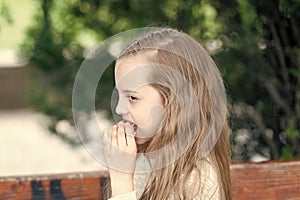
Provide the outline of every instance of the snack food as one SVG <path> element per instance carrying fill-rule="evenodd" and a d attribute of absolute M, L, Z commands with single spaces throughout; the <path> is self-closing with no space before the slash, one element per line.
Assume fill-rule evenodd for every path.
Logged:
<path fill-rule="evenodd" d="M 128 122 L 133 128 L 134 131 L 133 132 L 134 135 L 136 135 L 137 128 L 138 126 L 132 122 L 130 121 L 123 120 L 124 123 Z"/>

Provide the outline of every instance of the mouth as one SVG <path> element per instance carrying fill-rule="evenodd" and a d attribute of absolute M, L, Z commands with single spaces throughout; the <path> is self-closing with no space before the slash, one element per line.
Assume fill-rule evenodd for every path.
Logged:
<path fill-rule="evenodd" d="M 121 120 L 125 123 L 127 122 L 132 126 L 133 126 L 134 131 L 136 134 L 137 128 L 138 126 L 134 123 L 130 121 L 125 120 Z"/>

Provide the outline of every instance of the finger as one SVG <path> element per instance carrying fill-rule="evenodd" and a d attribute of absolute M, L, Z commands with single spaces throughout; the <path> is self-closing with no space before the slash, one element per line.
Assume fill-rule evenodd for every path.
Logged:
<path fill-rule="evenodd" d="M 134 129 L 132 125 L 129 124 L 131 123 L 126 122 L 125 125 L 125 132 L 127 137 L 129 135 L 134 136 Z"/>
<path fill-rule="evenodd" d="M 120 122 L 118 125 L 118 143 L 119 147 L 121 150 L 125 150 L 127 145 L 125 130 L 124 122 Z"/>
<path fill-rule="evenodd" d="M 129 123 L 125 123 L 125 130 L 126 134 L 127 142 L 128 147 L 130 147 L 131 151 L 135 151 L 136 149 L 136 144 L 134 134 L 134 130 L 133 125 L 132 127 Z"/>
<path fill-rule="evenodd" d="M 118 126 L 116 125 L 114 125 L 112 131 L 111 140 L 111 144 L 116 147 L 118 147 Z"/>

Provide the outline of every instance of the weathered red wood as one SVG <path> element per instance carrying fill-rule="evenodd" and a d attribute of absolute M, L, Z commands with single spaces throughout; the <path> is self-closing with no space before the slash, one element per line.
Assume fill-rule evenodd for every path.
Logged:
<path fill-rule="evenodd" d="M 235 163 L 231 164 L 231 171 L 233 191 L 233 195 L 234 199 L 252 200 L 255 199 L 294 199 L 292 200 L 300 199 L 300 161 L 271 161 L 273 162 L 253 163 Z"/>
<path fill-rule="evenodd" d="M 103 184 L 107 177 L 107 172 L 93 172 L 91 173 L 81 173 L 63 174 L 38 176 L 12 177 L 0 177 L 0 200 L 17 200 L 21 199 L 35 200 L 42 199 L 48 200 L 60 199 L 58 200 L 70 199 L 83 200 L 102 199 L 103 191 Z M 255 199 L 287 199 L 300 200 L 300 160 L 296 161 L 275 161 L 259 163 L 231 163 L 231 172 L 233 191 L 233 199 L 240 200 Z"/>
<path fill-rule="evenodd" d="M 22 199 L 27 200 L 38 200 L 40 199 L 51 200 L 60 199 L 58 200 L 70 199 L 83 200 L 102 199 L 103 191 L 101 183 L 105 182 L 107 177 L 107 172 L 99 171 L 101 172 L 84 173 L 80 173 L 66 174 L 34 176 L 14 177 L 0 177 L 0 200 L 17 200 Z"/>
<path fill-rule="evenodd" d="M 0 199 L 21 199 L 21 195 L 23 199 L 31 199 L 31 195 L 30 182 L 26 181 L 19 180 L 13 179 L 15 180 L 10 180 L 7 182 L 3 181 L 2 183 L 0 180 Z"/>

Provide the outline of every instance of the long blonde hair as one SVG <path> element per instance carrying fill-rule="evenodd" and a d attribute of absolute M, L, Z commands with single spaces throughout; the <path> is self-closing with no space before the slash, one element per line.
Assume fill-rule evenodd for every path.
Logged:
<path fill-rule="evenodd" d="M 156 162 L 164 162 L 175 155 L 176 158 L 166 166 L 152 171 L 144 191 L 140 199 L 167 199 L 172 196 L 175 199 L 190 199 L 191 195 L 184 187 L 194 172 L 199 173 L 199 179 L 193 181 L 197 182 L 204 183 L 206 178 L 204 168 L 205 163 L 209 162 L 216 172 L 218 179 L 220 195 L 221 199 L 231 199 L 229 160 L 230 162 L 229 139 L 230 131 L 227 120 L 226 98 L 224 87 L 220 73 L 212 59 L 199 43 L 186 34 L 173 29 L 163 28 L 156 31 L 152 31 L 132 42 L 122 53 L 120 59 L 140 53 L 144 53 L 149 62 L 159 64 L 152 71 L 149 76 L 149 81 L 161 94 L 166 112 L 166 116 L 163 129 L 151 140 L 145 144 L 138 146 L 138 152 L 148 153 L 157 151 L 162 148 L 167 144 L 173 142 L 173 148 L 170 148 L 158 157 Z M 203 187 L 199 184 L 198 192 L 201 193 Z M 191 194 L 195 196 L 200 194 Z M 177 151 L 181 151 L 179 155 Z"/>

